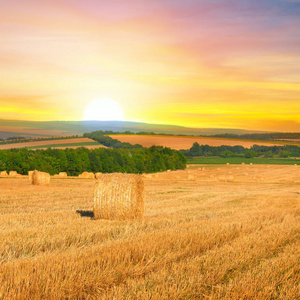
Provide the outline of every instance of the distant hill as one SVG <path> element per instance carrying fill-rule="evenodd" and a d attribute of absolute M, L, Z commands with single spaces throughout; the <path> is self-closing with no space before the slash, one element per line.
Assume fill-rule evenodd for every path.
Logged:
<path fill-rule="evenodd" d="M 264 133 L 264 131 L 255 131 L 236 129 L 210 128 L 191 128 L 180 126 L 143 123 L 139 122 L 117 121 L 32 121 L 6 120 L 0 119 L 0 138 L 15 137 L 21 136 L 28 137 L 45 137 L 60 136 L 81 135 L 86 132 L 99 130 L 125 131 L 139 132 L 142 131 L 167 134 L 188 135 L 206 135 L 229 134 L 239 134 Z"/>

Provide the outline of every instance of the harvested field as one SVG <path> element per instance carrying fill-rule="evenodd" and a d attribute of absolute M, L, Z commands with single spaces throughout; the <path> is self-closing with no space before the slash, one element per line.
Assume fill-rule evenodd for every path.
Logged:
<path fill-rule="evenodd" d="M 158 145 L 171 148 L 177 150 L 184 149 L 188 149 L 192 147 L 193 143 L 197 142 L 201 145 L 219 146 L 226 145 L 233 146 L 240 145 L 246 148 L 250 148 L 253 144 L 267 146 L 282 145 L 282 143 L 277 143 L 260 142 L 228 139 L 214 138 L 191 137 L 189 136 L 163 136 L 155 135 L 157 136 L 145 135 L 112 135 L 109 136 L 122 142 L 127 142 L 133 144 L 139 144 L 145 147 L 150 147 L 154 145 Z"/>
<path fill-rule="evenodd" d="M 205 171 L 199 166 L 190 166 L 187 170 L 158 173 L 151 177 L 144 175 L 145 189 L 145 212 L 143 221 L 92 220 L 94 181 L 77 178 L 55 178 L 49 186 L 32 186 L 27 177 L 17 178 L 0 178 L 0 262 L 0 299 L 291 299 L 300 299 L 300 166 L 252 165 L 243 166 L 225 165 L 205 165 Z M 234 182 L 220 182 L 218 176 L 234 176 Z"/>
<path fill-rule="evenodd" d="M 0 150 L 15 148 L 31 147 L 37 147 L 41 150 L 41 146 L 45 146 L 45 150 L 49 145 L 55 145 L 57 149 L 58 147 L 59 149 L 72 148 L 76 148 L 84 146 L 84 144 L 91 143 L 97 143 L 93 140 L 88 138 L 76 138 L 72 139 L 51 140 L 40 141 L 30 142 L 19 143 L 7 144 L 0 145 Z M 106 147 L 102 145 L 88 145 L 88 147 L 97 148 L 102 147 Z M 67 144 L 75 144 L 73 143 L 79 144 L 76 146 L 67 146 Z M 61 144 L 61 147 L 57 146 Z"/>

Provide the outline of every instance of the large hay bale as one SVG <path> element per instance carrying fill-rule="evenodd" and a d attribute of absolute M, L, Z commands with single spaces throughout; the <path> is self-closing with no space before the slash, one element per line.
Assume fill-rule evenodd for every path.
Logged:
<path fill-rule="evenodd" d="M 68 176 L 66 172 L 60 172 L 58 175 L 58 177 L 67 177 Z"/>
<path fill-rule="evenodd" d="M 142 219 L 144 212 L 144 183 L 141 175 L 116 173 L 111 174 L 104 174 L 96 183 L 94 193 L 94 218 L 97 219 L 103 218 L 104 219 Z"/>
<path fill-rule="evenodd" d="M 8 175 L 7 171 L 1 171 L 0 176 L 3 177 L 7 177 Z"/>
<path fill-rule="evenodd" d="M 50 174 L 44 172 L 40 172 L 36 170 L 32 173 L 32 178 L 31 183 L 34 185 L 49 185 L 50 181 Z"/>
<path fill-rule="evenodd" d="M 10 171 L 9 173 L 9 177 L 17 177 L 18 175 L 17 171 Z"/>

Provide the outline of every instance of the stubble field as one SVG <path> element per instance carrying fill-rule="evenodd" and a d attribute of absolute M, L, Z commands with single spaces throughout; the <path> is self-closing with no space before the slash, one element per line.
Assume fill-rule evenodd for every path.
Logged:
<path fill-rule="evenodd" d="M 191 166 L 185 171 L 167 172 L 145 176 L 145 216 L 143 221 L 124 221 L 92 220 L 94 180 L 73 178 L 52 179 L 49 187 L 29 185 L 28 177 L 14 178 L 0 178 L 0 299 L 300 299 L 300 166 L 233 165 L 225 166 L 207 165 L 203 170 L 201 166 Z"/>
<path fill-rule="evenodd" d="M 218 138 L 204 137 L 180 136 L 150 135 L 111 135 L 110 137 L 118 140 L 122 142 L 125 142 L 133 144 L 139 144 L 145 147 L 150 147 L 154 145 L 158 145 L 171 148 L 177 150 L 186 149 L 190 149 L 195 142 L 199 143 L 200 145 L 219 146 L 225 145 L 230 146 L 235 146 L 239 145 L 244 147 L 249 148 L 254 145 L 268 146 L 281 145 L 285 142 L 274 142 L 274 143 L 259 141 L 249 141 L 233 139 Z"/>

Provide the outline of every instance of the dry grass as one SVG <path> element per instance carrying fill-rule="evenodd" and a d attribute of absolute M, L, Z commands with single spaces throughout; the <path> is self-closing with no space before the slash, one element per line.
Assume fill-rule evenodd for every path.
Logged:
<path fill-rule="evenodd" d="M 145 215 L 143 221 L 97 220 L 92 219 L 94 181 L 81 179 L 54 179 L 49 187 L 31 185 L 26 178 L 1 178 L 0 184 L 0 299 L 289 299 L 300 299 L 300 168 L 293 166 L 245 166 L 241 168 L 226 165 L 222 167 L 207 166 L 204 173 L 197 167 L 190 167 L 188 171 L 165 172 L 145 179 Z M 218 182 L 218 176 L 227 176 L 230 171 L 235 178 L 235 182 Z M 188 180 L 190 173 L 197 180 Z M 245 168 L 249 174 L 245 177 Z M 263 179 L 256 181 L 260 175 Z"/>

